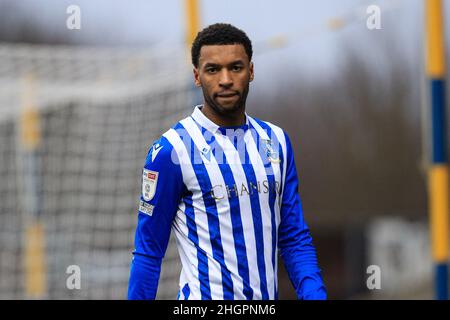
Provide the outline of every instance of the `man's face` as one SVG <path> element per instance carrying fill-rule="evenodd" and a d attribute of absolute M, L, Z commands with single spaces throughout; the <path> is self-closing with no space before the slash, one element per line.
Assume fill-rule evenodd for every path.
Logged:
<path fill-rule="evenodd" d="M 253 63 L 250 62 L 242 44 L 234 44 L 232 45 L 206 45 L 201 47 L 198 68 L 194 68 L 195 83 L 198 87 L 202 87 L 205 102 L 218 113 L 225 115 L 234 113 L 244 107 L 249 89 L 249 82 L 253 80 L 254 75 L 253 68 Z"/>

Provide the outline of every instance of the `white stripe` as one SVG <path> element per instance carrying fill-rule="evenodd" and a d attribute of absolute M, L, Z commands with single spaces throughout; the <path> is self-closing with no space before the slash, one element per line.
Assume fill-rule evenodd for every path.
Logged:
<path fill-rule="evenodd" d="M 172 226 L 175 236 L 178 250 L 182 266 L 179 283 L 180 296 L 180 300 L 184 300 L 182 289 L 187 282 L 190 288 L 190 294 L 187 300 L 197 299 L 201 299 L 200 286 L 199 287 L 198 264 L 197 253 L 194 245 L 188 237 L 189 232 L 187 227 L 184 202 L 181 202 L 173 223 Z"/>
<path fill-rule="evenodd" d="M 281 201 L 282 197 L 277 193 L 276 198 L 274 211 L 275 211 L 276 245 L 275 262 L 274 278 L 275 291 L 278 291 L 278 228 L 280 223 L 280 219 Z M 282 149 L 285 148 L 285 141 L 283 131 L 279 128 L 269 123 L 265 122 L 271 128 L 272 132 L 276 135 L 277 139 L 281 145 Z M 271 163 L 272 170 L 273 170 L 276 181 L 280 182 L 281 181 L 283 182 L 283 186 L 279 186 L 283 189 L 284 181 L 285 179 L 281 179 L 281 175 L 280 164 Z M 270 139 L 272 137 L 268 137 L 266 132 L 254 119 L 249 117 L 249 120 L 260 136 L 266 137 Z M 283 150 L 283 154 L 285 157 L 285 153 Z M 281 131 L 281 137 L 279 136 Z"/>
<path fill-rule="evenodd" d="M 221 271 L 219 263 L 214 263 L 213 259 L 209 258 L 213 256 L 211 243 L 209 235 L 209 228 L 206 214 L 205 205 L 203 201 L 202 192 L 191 163 L 185 159 L 188 155 L 186 147 L 178 134 L 174 129 L 171 129 L 163 135 L 170 141 L 180 158 L 181 168 L 183 175 L 183 180 L 188 189 L 193 192 L 192 198 L 193 202 L 195 221 L 199 243 L 199 247 L 203 249 L 209 257 L 208 258 L 208 266 L 209 282 L 211 293 L 211 298 L 214 300 L 223 300 L 223 291 L 221 287 Z M 220 281 L 214 279 L 220 276 Z M 199 276 L 197 281 L 199 284 Z"/>
<path fill-rule="evenodd" d="M 279 206 L 279 210 L 277 210 L 276 220 L 277 222 L 277 236 L 278 234 L 278 228 L 280 221 L 280 214 L 282 197 L 284 192 L 284 188 L 286 176 L 286 168 L 287 148 L 286 141 L 284 133 L 282 129 L 270 123 L 266 122 L 265 123 L 270 126 L 272 130 L 275 134 L 280 144 L 283 152 L 283 169 L 282 178 L 283 176 L 282 183 L 282 191 L 280 197 Z M 277 276 L 278 268 L 278 254 L 276 254 L 275 273 L 276 277 Z M 278 285 L 278 281 L 276 278 L 276 285 Z M 278 250 L 278 242 L 277 244 L 277 252 Z M 278 291 L 278 286 L 276 290 Z"/>
<path fill-rule="evenodd" d="M 264 246 L 264 257 L 266 273 L 267 291 L 268 289 L 269 299 L 273 299 L 274 287 L 274 272 L 272 262 L 272 232 L 271 213 L 269 205 L 269 192 L 258 192 L 263 229 L 262 232 L 263 241 L 262 245 Z M 251 135 L 251 129 L 246 132 L 247 137 L 246 142 L 249 157 L 253 167 L 257 181 L 267 180 L 267 176 L 264 164 L 259 154 L 256 144 Z"/>
<path fill-rule="evenodd" d="M 178 209 L 172 224 L 172 228 L 174 232 L 177 244 L 179 254 L 182 265 L 179 282 L 180 300 L 184 300 L 182 289 L 187 281 L 191 290 L 189 298 L 190 300 L 201 299 L 200 284 L 199 280 L 197 252 L 195 247 L 191 240 L 188 238 L 189 232 L 186 219 L 184 202 L 181 202 Z M 176 133 L 166 132 L 163 136 L 167 138 L 172 145 L 178 158 L 187 156 L 181 152 L 180 148 L 175 148 L 175 144 L 177 143 L 177 137 Z M 182 170 L 183 180 L 186 170 Z"/>
<path fill-rule="evenodd" d="M 265 139 L 270 139 L 273 141 L 267 134 L 266 130 L 261 127 L 254 119 L 249 117 L 249 120 L 254 128 L 256 129 L 259 135 L 265 137 Z M 281 179 L 281 175 L 280 164 L 275 164 L 271 162 L 272 172 L 273 170 L 275 180 L 279 182 L 282 181 L 284 186 L 284 179 L 285 178 Z M 280 205 L 282 197 L 276 192 L 275 210 L 276 214 L 276 225 L 278 229 L 280 217 L 279 215 L 280 211 Z M 282 130 L 266 122 L 265 123 L 271 127 L 272 131 L 276 136 L 283 149 L 283 143 L 285 143 L 283 132 L 281 131 L 283 141 L 281 141 L 277 131 Z M 283 151 L 283 155 L 285 155 L 284 147 Z M 283 190 L 283 186 L 279 186 L 282 188 Z"/>
<path fill-rule="evenodd" d="M 243 295 L 243 280 L 239 275 L 237 257 L 235 249 L 230 206 L 226 193 L 222 194 L 217 194 L 217 196 L 224 196 L 223 199 L 215 201 L 218 213 L 219 229 L 222 245 L 224 257 L 224 262 L 227 268 L 230 272 L 232 282 L 234 290 L 234 299 L 246 299 Z M 222 192 L 225 192 L 224 187 L 226 184 L 222 175 L 216 159 L 211 151 L 210 161 L 204 160 L 205 167 L 210 180 L 211 186 L 222 186 Z M 199 151 L 209 147 L 202 133 L 192 118 L 187 118 L 180 122 L 186 129 L 193 140 Z"/>
<path fill-rule="evenodd" d="M 250 286 L 253 290 L 253 299 L 262 299 L 260 287 L 260 280 L 257 262 L 256 240 L 255 236 L 253 219 L 250 200 L 249 196 L 238 196 L 239 205 L 245 243 L 246 253 L 248 262 L 249 276 L 249 280 Z M 239 156 L 238 152 L 231 141 L 221 134 L 215 135 L 217 143 L 220 145 L 226 157 L 234 178 L 237 190 L 244 184 L 248 188 L 248 183 Z"/>
<path fill-rule="evenodd" d="M 185 299 L 182 289 L 186 283 L 188 283 L 191 291 L 190 295 L 187 299 L 200 299 L 201 297 L 199 285 L 197 253 L 194 245 L 188 237 L 189 233 L 186 219 L 184 202 L 180 202 L 178 205 L 178 209 L 172 224 L 172 229 L 176 239 L 177 247 L 182 265 L 182 269 L 180 275 L 179 283 L 180 301 Z M 162 135 L 173 145 L 173 141 L 169 140 L 170 133 Z M 174 148 L 177 158 L 180 158 L 181 154 L 178 154 L 177 149 Z"/>
<path fill-rule="evenodd" d="M 277 137 L 278 140 L 281 145 L 283 153 L 283 180 L 282 178 L 283 183 L 282 187 L 281 198 L 282 199 L 284 191 L 284 188 L 286 176 L 286 172 L 287 160 L 286 162 L 287 156 L 287 146 L 285 137 L 284 133 L 282 129 L 278 127 L 266 122 L 271 128 Z"/>
<path fill-rule="evenodd" d="M 280 215 L 281 203 L 282 195 L 276 194 L 275 209 L 275 219 L 277 231 L 278 231 L 278 227 L 280 222 Z M 281 164 L 275 164 L 271 162 L 271 166 L 274 174 L 275 180 L 279 182 L 282 181 L 283 184 L 280 186 L 283 191 L 284 181 L 285 176 L 281 180 L 281 170 L 280 168 Z M 282 130 L 266 122 L 265 123 L 271 127 L 273 134 L 275 134 L 283 150 L 283 154 L 285 158 L 285 152 L 283 148 L 285 141 L 283 132 L 281 131 L 282 139 L 281 141 L 279 135 L 276 131 Z M 252 125 L 257 131 L 260 136 L 267 137 L 268 140 L 272 137 L 268 137 L 267 133 L 253 118 L 249 118 Z M 285 172 L 285 164 L 282 171 Z"/>

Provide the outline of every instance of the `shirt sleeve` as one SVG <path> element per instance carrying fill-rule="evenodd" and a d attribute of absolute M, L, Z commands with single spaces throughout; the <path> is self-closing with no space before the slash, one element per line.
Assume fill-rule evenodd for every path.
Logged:
<path fill-rule="evenodd" d="M 285 158 L 286 172 L 285 181 L 280 214 L 281 218 L 279 229 L 279 238 L 278 243 L 281 256 L 290 279 L 296 291 L 297 299 L 312 300 L 321 300 L 327 298 L 326 290 L 318 264 L 316 252 L 309 229 L 304 219 L 300 196 L 298 193 L 298 179 L 292 146 L 288 136 L 285 133 L 286 145 L 286 153 Z"/>
<path fill-rule="evenodd" d="M 139 204 L 138 220 L 136 229 L 133 256 L 131 263 L 128 291 L 128 299 L 155 299 L 161 268 L 161 264 L 168 245 L 172 222 L 176 213 L 184 187 L 181 170 L 175 151 L 166 138 L 162 138 L 153 144 L 148 153 L 142 173 L 142 189 Z"/>

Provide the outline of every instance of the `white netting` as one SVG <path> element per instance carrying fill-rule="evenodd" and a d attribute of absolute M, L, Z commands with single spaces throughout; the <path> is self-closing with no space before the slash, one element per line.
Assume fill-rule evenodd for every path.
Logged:
<path fill-rule="evenodd" d="M 149 146 L 163 132 L 191 111 L 192 95 L 188 65 L 184 50 L 93 48 L 0 44 L 0 294 L 0 299 L 17 299 L 28 298 L 24 257 L 27 214 L 25 202 L 29 188 L 24 188 L 29 181 L 37 181 L 36 189 L 39 218 L 45 232 L 45 278 L 46 288 L 42 298 L 57 299 L 124 299 L 126 295 L 140 189 L 141 171 Z M 40 142 L 33 152 L 34 177 L 30 177 L 30 172 L 22 169 L 30 156 L 25 154 L 19 134 L 24 100 L 38 109 L 41 132 Z M 158 298 L 176 299 L 180 266 L 172 237 L 161 274 Z M 78 265 L 81 270 L 81 289 L 69 290 L 66 286 L 66 270 L 69 265 Z"/>

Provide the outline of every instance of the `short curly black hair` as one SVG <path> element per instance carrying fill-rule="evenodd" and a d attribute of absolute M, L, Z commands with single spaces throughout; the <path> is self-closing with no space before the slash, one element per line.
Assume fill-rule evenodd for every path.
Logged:
<path fill-rule="evenodd" d="M 250 61 L 251 61 L 253 52 L 252 49 L 252 45 L 250 40 L 244 31 L 241 30 L 230 24 L 224 23 L 217 23 L 209 26 L 200 31 L 193 42 L 191 50 L 192 63 L 197 69 L 198 65 L 201 47 L 205 45 L 219 45 L 242 44 Z"/>

